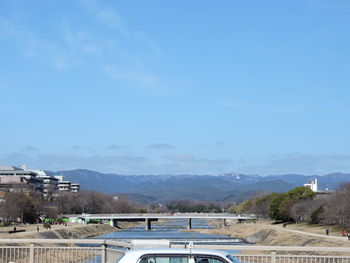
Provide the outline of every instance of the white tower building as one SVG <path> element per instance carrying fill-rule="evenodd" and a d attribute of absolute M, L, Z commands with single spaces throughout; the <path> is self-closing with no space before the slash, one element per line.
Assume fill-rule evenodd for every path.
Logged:
<path fill-rule="evenodd" d="M 307 184 L 304 184 L 304 187 L 306 187 L 310 189 L 314 192 L 317 192 L 318 191 L 317 180 L 318 179 L 314 179 L 310 180 Z"/>

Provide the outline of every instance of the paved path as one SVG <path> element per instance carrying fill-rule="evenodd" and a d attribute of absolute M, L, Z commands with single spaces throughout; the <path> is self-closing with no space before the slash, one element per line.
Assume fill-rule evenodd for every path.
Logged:
<path fill-rule="evenodd" d="M 281 231 L 281 230 L 286 232 L 310 236 L 323 238 L 328 239 L 338 240 L 343 241 L 348 241 L 350 244 L 350 242 L 347 237 L 342 237 L 330 235 L 320 234 L 314 233 L 288 228 L 288 226 L 284 228 L 282 226 L 278 225 L 266 225 L 269 227 L 273 229 L 277 229 Z"/>
<path fill-rule="evenodd" d="M 37 233 L 37 224 L 33 224 L 29 225 L 23 226 L 20 225 L 16 226 L 16 229 L 19 230 L 27 230 L 24 232 L 20 232 L 9 234 L 12 236 L 19 236 L 25 234 L 33 233 Z M 45 229 L 43 226 L 43 224 L 39 224 L 39 232 L 45 232 L 59 229 L 63 229 L 80 227 L 87 226 L 85 225 L 75 225 L 69 224 L 67 227 L 63 225 L 51 225 L 51 229 Z M 9 226 L 5 227 L 1 227 L 0 230 L 0 236 L 3 235 L 9 235 L 8 232 L 13 230 L 14 228 L 14 226 Z"/>

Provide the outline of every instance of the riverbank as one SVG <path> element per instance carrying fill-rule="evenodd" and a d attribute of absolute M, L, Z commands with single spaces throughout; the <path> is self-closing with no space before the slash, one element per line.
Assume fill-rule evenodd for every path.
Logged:
<path fill-rule="evenodd" d="M 350 246 L 350 242 L 346 237 L 342 237 L 339 232 L 334 229 L 330 231 L 330 235 L 326 236 L 325 231 L 326 227 L 316 227 L 305 224 L 291 224 L 284 228 L 282 225 L 274 225 L 269 222 L 264 221 L 250 224 L 239 224 L 234 222 L 228 221 L 228 225 L 224 228 L 218 229 L 193 229 L 192 231 L 209 234 L 224 235 L 232 237 L 240 238 L 246 241 L 246 242 L 258 245 L 271 246 L 324 246 L 328 247 L 339 246 Z M 217 222 L 212 224 L 218 225 Z"/>
<path fill-rule="evenodd" d="M 8 232 L 13 230 L 13 227 L 4 227 L 0 228 L 0 238 L 5 239 L 9 239 L 13 238 L 20 239 L 64 239 L 81 238 L 85 238 L 97 236 L 116 231 L 119 230 L 109 225 L 101 224 L 91 224 L 87 225 L 83 224 L 69 224 L 68 226 L 60 225 L 52 225 L 51 229 L 45 230 L 42 225 L 39 225 L 39 231 L 37 231 L 38 225 L 15 226 L 17 231 L 25 230 L 24 232 L 20 232 L 9 234 Z"/>

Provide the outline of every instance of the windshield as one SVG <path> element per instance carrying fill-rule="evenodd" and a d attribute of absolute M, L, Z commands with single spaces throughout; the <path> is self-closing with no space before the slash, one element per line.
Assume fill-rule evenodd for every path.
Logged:
<path fill-rule="evenodd" d="M 234 263 L 239 263 L 239 261 L 237 259 L 230 255 L 226 255 L 227 258 Z"/>
<path fill-rule="evenodd" d="M 117 259 L 116 263 L 120 262 L 123 257 L 125 254 L 121 254 Z"/>

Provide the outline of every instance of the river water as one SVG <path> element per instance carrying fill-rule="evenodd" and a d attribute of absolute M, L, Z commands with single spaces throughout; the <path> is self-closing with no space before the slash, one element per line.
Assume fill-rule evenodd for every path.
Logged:
<path fill-rule="evenodd" d="M 181 244 L 185 241 L 193 241 L 195 245 L 200 239 L 200 243 L 209 243 L 214 244 L 218 242 L 224 242 L 228 245 L 241 245 L 245 244 L 241 239 L 220 235 L 203 234 L 196 232 L 182 232 L 182 230 L 186 230 L 188 221 L 179 219 L 175 219 L 164 222 L 152 222 L 152 230 L 145 230 L 145 225 L 143 224 L 139 225 L 139 226 L 123 230 L 120 230 L 106 234 L 95 237 L 93 238 L 104 239 L 110 239 L 122 241 L 125 241 L 133 239 L 169 239 L 176 243 Z M 213 228 L 206 220 L 200 219 L 192 219 L 192 228 L 201 229 L 209 229 Z M 101 263 L 101 257 L 97 255 L 93 262 Z M 236 253 L 236 250 L 224 250 L 230 253 Z M 86 263 L 90 262 L 89 259 Z"/>
<path fill-rule="evenodd" d="M 189 231 L 190 232 L 182 232 L 182 230 L 186 230 L 188 221 L 180 219 L 175 219 L 164 222 L 152 222 L 152 230 L 145 230 L 144 223 L 136 227 L 124 230 L 121 230 L 102 235 L 94 238 L 111 239 L 117 240 L 140 239 L 161 239 L 182 240 L 191 240 L 195 241 L 201 240 L 201 242 L 206 241 L 210 242 L 214 242 L 214 240 L 222 242 L 226 241 L 230 244 L 238 244 L 236 245 L 244 244 L 242 240 L 226 236 L 220 235 L 203 234 L 201 233 Z M 206 220 L 200 219 L 192 219 L 192 228 L 199 229 L 208 229 L 213 228 Z"/>

